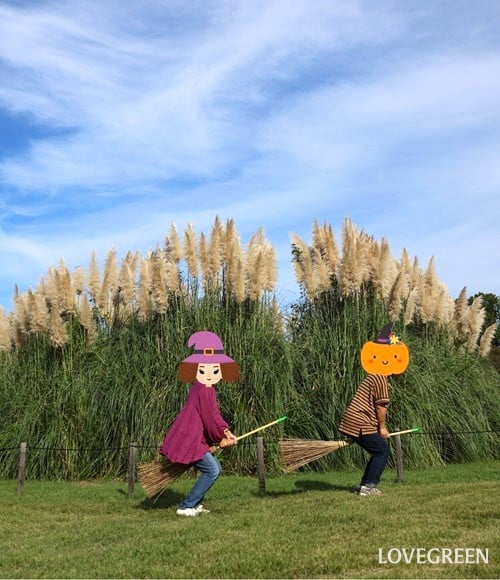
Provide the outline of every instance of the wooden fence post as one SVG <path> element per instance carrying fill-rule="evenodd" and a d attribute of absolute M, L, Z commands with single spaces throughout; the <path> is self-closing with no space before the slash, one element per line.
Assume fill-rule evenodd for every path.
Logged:
<path fill-rule="evenodd" d="M 257 446 L 258 468 L 258 480 L 259 494 L 264 495 L 266 491 L 265 473 L 264 450 L 263 437 L 259 436 L 257 439 Z"/>
<path fill-rule="evenodd" d="M 20 446 L 20 450 L 18 471 L 17 490 L 20 495 L 23 490 L 25 479 L 26 450 L 27 446 L 26 442 L 22 442 Z"/>
<path fill-rule="evenodd" d="M 129 454 L 128 481 L 128 496 L 130 497 L 134 495 L 135 491 L 136 463 L 137 451 L 137 443 L 130 443 Z"/>
<path fill-rule="evenodd" d="M 403 456 L 401 442 L 400 435 L 396 434 L 394 437 L 395 446 L 396 454 L 396 464 L 397 476 L 398 482 L 402 482 L 403 478 Z M 396 431 L 399 431 L 401 428 L 397 427 Z"/>

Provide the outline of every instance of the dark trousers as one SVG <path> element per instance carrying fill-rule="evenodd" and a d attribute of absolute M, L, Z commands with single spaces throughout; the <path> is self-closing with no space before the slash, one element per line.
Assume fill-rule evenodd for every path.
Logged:
<path fill-rule="evenodd" d="M 376 486 L 379 482 L 383 472 L 390 457 L 390 450 L 386 440 L 377 433 L 375 434 L 363 435 L 354 439 L 354 441 L 371 455 L 371 457 L 366 466 L 365 471 L 361 480 L 361 485 Z"/>

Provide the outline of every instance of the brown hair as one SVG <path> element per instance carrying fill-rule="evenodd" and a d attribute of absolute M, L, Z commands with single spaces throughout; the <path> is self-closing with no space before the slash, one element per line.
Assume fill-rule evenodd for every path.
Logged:
<path fill-rule="evenodd" d="M 198 363 L 181 363 L 178 368 L 177 373 L 178 380 L 188 383 L 193 383 L 196 378 L 198 367 Z M 240 368 L 237 362 L 230 363 L 221 363 L 220 365 L 222 373 L 222 380 L 232 383 L 241 380 L 241 375 Z"/>

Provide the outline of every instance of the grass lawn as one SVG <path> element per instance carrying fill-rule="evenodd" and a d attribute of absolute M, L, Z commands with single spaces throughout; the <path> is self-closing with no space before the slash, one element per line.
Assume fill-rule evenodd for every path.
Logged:
<path fill-rule="evenodd" d="M 380 497 L 359 497 L 350 492 L 360 472 L 299 473 L 268 478 L 266 496 L 257 495 L 257 479 L 249 477 L 222 476 L 206 497 L 205 505 L 213 511 L 195 518 L 181 518 L 175 514 L 177 503 L 192 483 L 192 479 L 182 478 L 170 487 L 154 506 L 147 500 L 139 485 L 134 498 L 127 498 L 127 485 L 121 481 L 75 482 L 27 482 L 22 496 L 17 494 L 15 481 L 0 481 L 0 577 L 7 578 L 494 578 L 500 577 L 498 475 L 499 461 L 442 467 L 418 471 L 405 471 L 405 483 L 397 483 L 394 471 L 386 470 L 381 487 L 385 494 Z M 444 549 L 451 549 L 453 561 L 418 563 L 416 551 L 419 547 L 425 553 L 434 548 L 431 558 L 438 558 Z M 465 563 L 466 548 L 479 549 L 488 556 L 488 563 Z M 387 561 L 390 549 L 393 561 L 402 558 L 398 564 Z"/>

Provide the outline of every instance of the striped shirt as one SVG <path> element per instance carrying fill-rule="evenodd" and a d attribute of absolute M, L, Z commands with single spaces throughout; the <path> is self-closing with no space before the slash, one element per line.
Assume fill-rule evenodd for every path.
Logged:
<path fill-rule="evenodd" d="M 390 402 L 389 393 L 390 386 L 386 376 L 378 375 L 368 375 L 359 386 L 352 400 L 342 418 L 339 425 L 339 430 L 347 435 L 354 437 L 358 437 L 361 435 L 373 434 L 378 432 L 378 422 L 376 412 L 376 405 L 382 405 L 386 406 Z"/>

